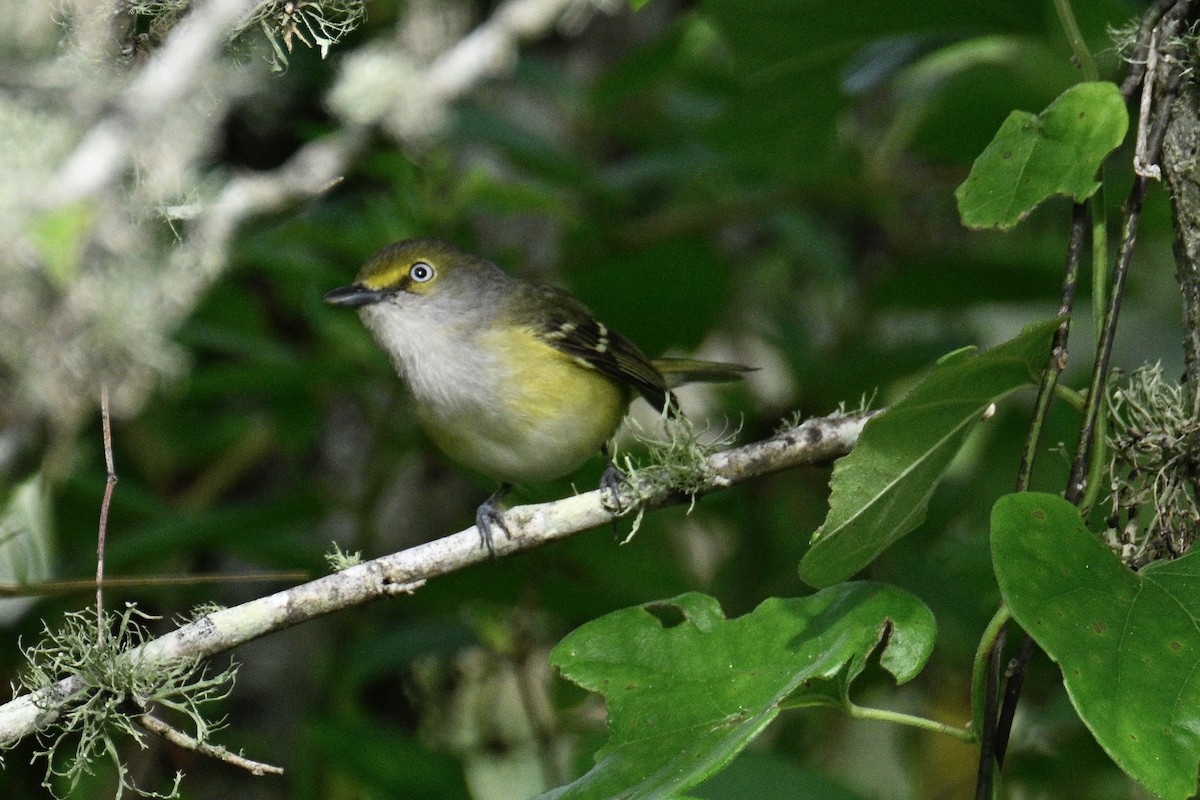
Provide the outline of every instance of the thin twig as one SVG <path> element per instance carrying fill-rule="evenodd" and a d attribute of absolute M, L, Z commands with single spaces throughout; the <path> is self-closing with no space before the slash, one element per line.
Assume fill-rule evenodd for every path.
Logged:
<path fill-rule="evenodd" d="M 1086 203 L 1073 205 L 1071 230 L 1058 312 L 1063 319 L 1053 338 L 1048 362 L 1044 370 L 1016 480 L 1015 492 L 1028 491 L 1033 467 L 1045 422 L 1057 382 L 1066 365 L 1068 355 L 1067 346 L 1079 272 L 1084 253 L 1088 246 L 1088 234 L 1092 230 L 1089 210 Z M 977 777 L 976 798 L 987 798 L 990 793 L 994 765 L 999 763 L 997 756 L 1006 746 L 1007 733 L 1002 739 L 997 729 L 998 711 L 996 694 L 998 690 L 1000 662 L 995 656 L 996 649 L 1002 649 L 1003 635 L 996 640 L 1001 643 L 994 650 L 987 664 L 987 690 L 981 740 L 980 762 Z"/>
<path fill-rule="evenodd" d="M 101 383 L 101 406 L 104 456 L 107 474 L 98 527 L 97 550 L 97 561 L 95 585 L 96 591 L 97 647 L 103 647 L 105 631 L 103 593 L 105 584 L 104 571 L 107 525 L 112 494 L 118 479 L 115 470 L 112 447 L 110 408 L 108 387 L 106 382 Z"/>
<path fill-rule="evenodd" d="M 178 746 L 224 762 L 245 770 L 256 776 L 284 774 L 284 768 L 249 759 L 234 753 L 223 747 L 202 742 L 186 733 L 175 728 L 164 721 L 150 714 L 145 714 L 137 718 L 138 722 L 147 730 Z"/>
<path fill-rule="evenodd" d="M 1091 230 L 1089 208 L 1085 204 L 1074 204 L 1067 257 L 1060 293 L 1060 305 L 1057 312 L 1062 321 L 1053 338 L 1048 361 L 1043 372 L 1026 442 L 1022 455 L 1015 486 L 1015 492 L 1026 491 L 1029 486 L 1033 467 L 1041 440 L 1041 435 L 1058 380 L 1067 363 L 1068 357 L 1067 347 L 1079 272 L 1084 253 L 1088 245 L 1088 235 Z"/>
<path fill-rule="evenodd" d="M 1147 154 L 1150 116 L 1152 104 L 1154 81 L 1158 63 L 1158 31 L 1156 27 L 1151 33 L 1139 108 L 1139 116 L 1133 165 L 1135 173 L 1139 176 L 1158 180 L 1161 176 L 1161 171 L 1157 164 L 1147 158 Z"/>

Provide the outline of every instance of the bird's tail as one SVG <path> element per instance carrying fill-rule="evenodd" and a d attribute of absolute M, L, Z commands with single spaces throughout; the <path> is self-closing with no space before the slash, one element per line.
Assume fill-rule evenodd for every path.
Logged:
<path fill-rule="evenodd" d="M 668 386 L 673 388 L 684 384 L 701 382 L 718 383 L 739 380 L 748 372 L 754 371 L 758 368 L 734 363 L 717 362 L 683 358 L 664 357 L 651 360 L 653 365 L 664 377 Z"/>

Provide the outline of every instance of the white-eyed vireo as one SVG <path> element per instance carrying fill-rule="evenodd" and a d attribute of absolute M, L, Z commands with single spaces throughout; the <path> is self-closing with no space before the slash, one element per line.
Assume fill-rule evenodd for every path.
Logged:
<path fill-rule="evenodd" d="M 739 365 L 681 359 L 650 360 L 628 339 L 597 321 L 587 307 L 562 289 L 513 279 L 492 263 L 437 239 L 404 240 L 378 251 L 362 268 L 355 283 L 326 293 L 325 302 L 355 308 L 410 390 L 418 419 L 429 436 L 449 457 L 500 482 L 500 489 L 478 508 L 476 518 L 482 542 L 490 551 L 495 527 L 509 535 L 497 504 L 515 483 L 547 481 L 572 472 L 597 451 L 604 454 L 608 467 L 603 484 L 613 488 L 620 475 L 607 456 L 606 445 L 620 425 L 635 390 L 661 412 L 676 413 L 678 404 L 668 386 L 689 382 L 732 380 L 748 369 Z"/>

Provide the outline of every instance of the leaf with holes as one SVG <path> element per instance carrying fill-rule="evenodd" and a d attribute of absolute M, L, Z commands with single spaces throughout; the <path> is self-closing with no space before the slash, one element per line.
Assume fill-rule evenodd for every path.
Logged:
<path fill-rule="evenodd" d="M 1003 596 L 1017 621 L 1060 666 L 1071 702 L 1096 739 L 1123 770 L 1159 797 L 1181 800 L 1195 796 L 1200 762 L 1200 551 L 1171 562 L 1156 562 L 1135 574 L 1085 528 L 1077 508 L 1055 495 L 1024 493 L 1002 497 L 994 506 L 991 523 L 994 566 Z"/>
<path fill-rule="evenodd" d="M 541 797 L 548 799 L 673 797 L 725 767 L 785 707 L 847 704 L 848 685 L 861 673 L 870 654 L 883 642 L 880 664 L 901 683 L 917 675 L 932 650 L 936 627 L 932 614 L 920 600 L 901 589 L 874 583 L 846 583 L 801 599 L 767 599 L 750 614 L 726 620 L 716 599 L 696 593 L 611 613 L 572 632 L 551 652 L 551 661 L 569 680 L 606 696 L 611 739 L 596 755 L 596 766 L 576 781 Z"/>

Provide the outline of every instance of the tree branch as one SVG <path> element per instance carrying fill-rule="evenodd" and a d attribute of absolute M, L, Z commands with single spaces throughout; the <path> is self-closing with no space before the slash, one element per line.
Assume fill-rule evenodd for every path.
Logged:
<path fill-rule="evenodd" d="M 258 0 L 209 0 L 188 13 L 146 65 L 133 79 L 118 98 L 111 113 L 98 122 L 84 137 L 52 182 L 48 196 L 50 204 L 64 204 L 90 196 L 105 188 L 126 165 L 141 136 L 154 131 L 154 124 L 190 93 L 205 74 L 204 69 L 235 28 L 257 5 Z"/>
<path fill-rule="evenodd" d="M 381 597 L 413 593 L 429 579 L 490 559 L 479 543 L 479 535 L 474 526 L 465 530 L 280 592 L 208 615 L 130 651 L 125 657 L 147 663 L 169 663 L 185 656 L 208 657 L 267 634 L 339 610 L 350 608 Z M 717 488 L 798 465 L 826 463 L 851 451 L 871 414 L 812 419 L 762 441 L 712 455 L 708 460 Z M 512 536 L 495 542 L 496 557 L 512 554 L 612 522 L 616 517 L 605 507 L 599 490 L 556 501 L 513 508 L 504 517 Z M 11 745 L 54 720 L 84 687 L 82 679 L 70 675 L 49 688 L 15 698 L 0 707 L 0 749 Z M 646 510 L 687 502 L 691 499 L 665 488 L 648 494 L 643 503 L 628 510 Z"/>
<path fill-rule="evenodd" d="M 283 768 L 249 759 L 238 753 L 234 753 L 223 747 L 201 741 L 173 727 L 150 713 L 138 717 L 138 722 L 148 731 L 181 748 L 192 750 L 203 755 L 216 759 L 245 770 L 256 776 L 273 775 L 283 775 Z"/>

